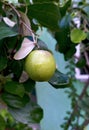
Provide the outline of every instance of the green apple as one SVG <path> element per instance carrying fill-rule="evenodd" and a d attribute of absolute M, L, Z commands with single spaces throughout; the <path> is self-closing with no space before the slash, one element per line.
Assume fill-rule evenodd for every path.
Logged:
<path fill-rule="evenodd" d="M 37 81 L 47 81 L 52 77 L 54 73 L 56 68 L 56 64 L 55 59 L 53 55 L 53 54 L 48 51 L 44 50 L 36 50 L 32 51 L 26 58 L 25 63 L 25 70 L 28 74 L 31 79 Z"/>

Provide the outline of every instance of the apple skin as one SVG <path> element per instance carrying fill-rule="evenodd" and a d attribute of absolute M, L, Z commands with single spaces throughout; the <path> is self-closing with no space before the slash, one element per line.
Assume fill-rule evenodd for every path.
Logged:
<path fill-rule="evenodd" d="M 53 54 L 48 51 L 44 50 L 34 50 L 26 57 L 25 64 L 25 70 L 28 74 L 31 79 L 37 81 L 47 81 L 52 77 L 54 73 L 56 68 L 56 64 L 55 59 L 53 56 Z"/>

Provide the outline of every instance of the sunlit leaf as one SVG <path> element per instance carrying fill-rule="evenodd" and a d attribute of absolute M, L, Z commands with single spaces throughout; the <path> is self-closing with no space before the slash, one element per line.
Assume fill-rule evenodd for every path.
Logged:
<path fill-rule="evenodd" d="M 3 17 L 3 21 L 10 27 L 14 27 L 16 23 L 13 21 L 12 21 L 7 17 Z"/>
<path fill-rule="evenodd" d="M 29 40 L 31 39 L 25 38 L 24 39 L 19 50 L 18 50 L 14 56 L 15 61 L 16 60 L 19 60 L 25 58 L 32 50 L 35 46 L 35 45 L 34 41 Z"/>
<path fill-rule="evenodd" d="M 75 43 L 79 43 L 87 37 L 87 34 L 83 31 L 79 29 L 75 28 L 71 31 L 70 38 L 71 36 L 71 41 Z"/>

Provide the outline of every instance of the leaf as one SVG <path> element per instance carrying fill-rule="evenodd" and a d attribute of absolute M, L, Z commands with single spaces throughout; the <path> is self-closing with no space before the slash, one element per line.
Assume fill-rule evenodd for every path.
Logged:
<path fill-rule="evenodd" d="M 3 17 L 3 21 L 10 27 L 14 27 L 15 25 L 17 23 L 11 20 L 7 17 Z"/>
<path fill-rule="evenodd" d="M 83 31 L 79 29 L 75 28 L 71 31 L 70 38 L 71 36 L 71 41 L 75 43 L 79 43 L 83 40 L 86 39 L 87 35 L 84 31 Z"/>
<path fill-rule="evenodd" d="M 61 20 L 60 22 L 59 20 L 59 25 L 61 29 L 66 29 L 68 31 L 67 34 L 70 30 L 69 26 L 70 27 L 71 18 L 70 14 L 68 14 L 64 16 Z"/>
<path fill-rule="evenodd" d="M 24 61 L 23 60 L 17 61 L 19 60 L 11 60 L 10 62 L 9 60 L 8 67 L 15 77 L 15 78 L 19 79 L 23 71 L 23 67 Z M 19 71 L 18 72 L 18 70 L 19 70 Z"/>
<path fill-rule="evenodd" d="M 78 105 L 80 108 L 86 112 L 86 116 L 89 117 L 89 97 L 84 97 L 83 99 L 78 101 Z"/>
<path fill-rule="evenodd" d="M 3 14 L 2 6 L 3 4 L 4 3 L 0 2 L 0 15 Z"/>
<path fill-rule="evenodd" d="M 73 56 L 76 51 L 75 46 L 75 45 L 71 40 L 69 36 L 70 32 L 70 23 L 71 17 L 70 19 L 70 14 L 68 14 L 64 16 L 59 23 L 60 31 L 56 32 L 55 34 L 55 38 L 57 41 L 57 43 L 56 50 L 64 54 L 65 58 L 67 59 Z"/>
<path fill-rule="evenodd" d="M 40 2 L 38 3 L 50 2 L 54 2 L 52 1 L 56 2 L 59 2 L 59 0 L 42 0 L 44 1 L 40 0 L 33 0 L 34 4 L 36 1 L 36 3 Z"/>
<path fill-rule="evenodd" d="M 63 17 L 66 13 L 71 4 L 71 0 L 68 0 L 64 5 L 63 7 L 60 7 L 61 16 Z"/>
<path fill-rule="evenodd" d="M 5 126 L 6 126 L 4 118 L 0 115 L 0 130 L 5 130 Z"/>
<path fill-rule="evenodd" d="M 33 121 L 36 121 L 34 122 L 39 123 L 43 116 L 43 112 L 41 108 L 39 107 L 35 107 L 30 111 L 30 115 Z"/>
<path fill-rule="evenodd" d="M 33 34 L 32 35 L 33 31 L 31 29 L 30 21 L 25 13 L 24 13 L 20 11 L 19 11 L 21 18 L 22 22 L 20 26 L 20 33 L 24 36 L 32 36 Z"/>
<path fill-rule="evenodd" d="M 43 117 L 43 110 L 37 105 L 30 102 L 26 105 L 26 106 L 20 109 L 16 109 L 9 107 L 9 111 L 16 120 L 25 124 L 29 124 L 32 123 L 30 124 L 35 123 L 39 123 Z"/>
<path fill-rule="evenodd" d="M 7 61 L 8 61 L 6 57 L 4 56 L 0 56 L 0 71 L 1 71 L 7 67 Z"/>
<path fill-rule="evenodd" d="M 21 108 L 25 106 L 29 101 L 30 100 L 28 96 L 26 95 L 25 94 L 22 98 L 18 96 L 17 96 L 7 93 L 3 93 L 2 96 L 2 100 L 9 106 L 15 108 Z"/>
<path fill-rule="evenodd" d="M 19 50 L 18 50 L 14 56 L 15 61 L 16 60 L 20 60 L 24 58 L 32 51 L 35 46 L 35 42 L 34 44 L 35 41 L 32 41 L 27 38 L 24 38 L 24 39 Z"/>
<path fill-rule="evenodd" d="M 16 6 L 19 5 L 18 0 L 4 0 L 10 3 L 11 5 L 11 3 Z"/>
<path fill-rule="evenodd" d="M 34 81 L 30 79 L 27 80 L 27 81 L 23 83 L 25 90 L 25 91 L 30 92 L 35 88 L 35 81 Z"/>
<path fill-rule="evenodd" d="M 86 60 L 83 58 L 82 58 L 76 63 L 76 67 L 81 68 L 83 68 L 86 64 Z"/>
<path fill-rule="evenodd" d="M 87 32 L 87 38 L 89 41 L 89 32 Z"/>
<path fill-rule="evenodd" d="M 48 47 L 47 46 L 42 40 L 38 39 L 37 44 L 40 49 L 44 50 L 48 50 Z"/>
<path fill-rule="evenodd" d="M 2 22 L 0 22 L 0 39 L 2 39 L 8 37 L 12 37 L 18 35 L 18 32 L 14 31 L 15 30 L 11 28 L 6 25 Z"/>
<path fill-rule="evenodd" d="M 33 18 L 37 20 L 42 26 L 47 27 L 52 30 L 55 31 L 59 30 L 58 23 L 59 19 L 60 21 L 61 16 L 60 15 L 60 11 L 58 5 L 54 4 L 56 3 L 53 3 L 49 2 L 51 3 L 47 2 L 45 3 L 36 3 L 29 6 L 28 11 L 28 16 L 29 18 Z"/>
<path fill-rule="evenodd" d="M 63 74 L 57 70 L 56 70 L 54 75 L 53 76 L 49 81 L 50 84 L 55 88 L 63 88 L 67 87 L 67 86 L 69 83 L 69 77 L 67 75 Z"/>
<path fill-rule="evenodd" d="M 14 81 L 10 81 L 6 82 L 6 84 L 4 86 L 5 91 L 11 94 L 17 95 L 18 96 L 23 97 L 25 93 L 25 90 L 22 84 L 19 83 Z"/>
<path fill-rule="evenodd" d="M 23 83 L 29 79 L 29 78 L 28 74 L 24 71 L 23 71 L 19 79 L 19 82 L 22 83 Z"/>
<path fill-rule="evenodd" d="M 84 11 L 87 15 L 88 18 L 89 14 L 89 4 L 86 4 L 83 9 Z"/>

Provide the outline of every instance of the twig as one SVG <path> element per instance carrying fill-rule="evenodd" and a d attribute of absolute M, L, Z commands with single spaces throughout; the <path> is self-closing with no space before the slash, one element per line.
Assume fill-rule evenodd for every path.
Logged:
<path fill-rule="evenodd" d="M 23 24 L 24 24 L 25 27 L 32 33 L 34 33 L 31 29 L 21 18 L 21 16 L 18 10 L 16 10 L 16 9 L 12 4 L 6 3 L 5 4 L 11 7 L 17 15 L 19 19 L 19 21 Z"/>
<path fill-rule="evenodd" d="M 89 67 L 89 58 L 87 52 L 85 50 L 84 54 L 86 61 L 86 62 Z"/>
<path fill-rule="evenodd" d="M 21 19 L 20 20 L 21 22 L 32 34 L 33 32 L 29 26 Z"/>
<path fill-rule="evenodd" d="M 20 14 L 12 4 L 6 3 L 5 4 L 11 7 L 20 19 L 20 16 L 21 18 Z"/>
<path fill-rule="evenodd" d="M 67 123 L 66 130 L 68 130 L 69 127 L 72 121 L 72 119 L 75 114 L 78 110 L 78 103 L 76 102 L 75 106 L 68 121 Z M 89 79 L 88 79 L 79 97 L 78 100 L 81 100 L 85 94 L 87 89 L 89 85 Z"/>
<path fill-rule="evenodd" d="M 85 119 L 85 120 L 82 125 L 82 129 L 84 129 L 89 123 L 89 119 Z"/>

